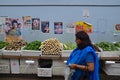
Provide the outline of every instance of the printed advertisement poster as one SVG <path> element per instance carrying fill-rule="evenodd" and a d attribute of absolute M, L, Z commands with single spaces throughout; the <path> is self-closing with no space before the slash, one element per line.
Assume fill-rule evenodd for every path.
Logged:
<path fill-rule="evenodd" d="M 40 19 L 38 18 L 32 18 L 32 30 L 40 30 Z"/>
<path fill-rule="evenodd" d="M 92 25 L 88 23 L 81 21 L 79 22 L 75 22 L 75 32 L 82 31 L 84 31 L 88 33 L 92 33 Z"/>
<path fill-rule="evenodd" d="M 22 18 L 23 22 L 23 26 L 26 27 L 30 27 L 31 25 L 31 17 L 29 16 L 23 16 Z"/>
<path fill-rule="evenodd" d="M 0 23 L 0 34 L 3 33 L 3 27 Z"/>
<path fill-rule="evenodd" d="M 63 23 L 61 22 L 54 22 L 54 34 L 63 34 Z"/>
<path fill-rule="evenodd" d="M 5 21 L 5 26 L 4 30 L 6 34 L 6 36 L 5 41 L 8 42 L 12 42 L 14 40 L 22 39 L 22 35 L 21 31 L 22 27 L 22 20 L 17 18 L 16 19 L 10 18 L 6 18 Z"/>
<path fill-rule="evenodd" d="M 44 33 L 49 33 L 49 21 L 41 21 L 41 31 Z"/>
<path fill-rule="evenodd" d="M 68 33 L 75 33 L 75 30 L 74 23 L 70 22 L 72 23 L 67 23 L 67 25 L 66 28 L 67 26 L 66 31 Z"/>
<path fill-rule="evenodd" d="M 120 24 L 116 24 L 114 27 L 114 29 L 116 32 L 120 32 Z"/>
<path fill-rule="evenodd" d="M 0 34 L 4 32 L 3 31 L 5 21 L 5 17 L 0 17 Z"/>
<path fill-rule="evenodd" d="M 0 16 L 0 34 L 3 34 L 4 32 L 5 22 L 5 18 L 7 18 L 7 16 Z"/>

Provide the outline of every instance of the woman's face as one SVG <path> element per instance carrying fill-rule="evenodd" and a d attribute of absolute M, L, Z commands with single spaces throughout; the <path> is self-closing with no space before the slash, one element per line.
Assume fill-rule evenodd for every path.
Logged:
<path fill-rule="evenodd" d="M 76 39 L 75 41 L 78 46 L 81 42 L 81 40 L 77 38 Z"/>
<path fill-rule="evenodd" d="M 18 24 L 17 23 L 13 23 L 13 27 L 16 28 L 17 28 Z"/>
<path fill-rule="evenodd" d="M 38 20 L 34 20 L 33 22 L 33 26 L 36 27 L 38 27 L 39 23 Z"/>

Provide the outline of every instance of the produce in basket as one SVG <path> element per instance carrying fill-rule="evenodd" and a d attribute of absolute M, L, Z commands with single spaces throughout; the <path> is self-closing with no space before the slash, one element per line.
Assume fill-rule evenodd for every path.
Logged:
<path fill-rule="evenodd" d="M 67 42 L 63 44 L 63 50 L 72 50 L 76 48 L 76 44 L 71 42 Z"/>
<path fill-rule="evenodd" d="M 22 49 L 27 50 L 39 50 L 39 48 L 41 45 L 41 41 L 33 41 L 29 43 Z"/>
<path fill-rule="evenodd" d="M 96 52 L 101 52 L 100 48 L 94 44 L 93 43 L 93 47 Z"/>
<path fill-rule="evenodd" d="M 102 48 L 103 51 L 118 51 L 118 47 L 116 47 L 113 43 L 107 42 L 98 42 L 100 43 L 96 43 L 95 45 L 101 48 Z"/>
<path fill-rule="evenodd" d="M 41 47 L 40 47 L 43 55 L 60 55 L 62 53 L 62 49 L 63 47 L 62 43 L 60 43 L 58 39 L 54 38 L 49 38 L 51 39 L 47 39 L 41 43 Z"/>
<path fill-rule="evenodd" d="M 8 43 L 3 41 L 0 41 L 0 49 L 1 49 L 8 45 Z"/>
<path fill-rule="evenodd" d="M 119 48 L 120 48 L 120 42 L 114 42 L 116 43 L 112 43 Z"/>
<path fill-rule="evenodd" d="M 23 40 L 15 40 L 17 41 L 13 41 L 6 46 L 5 49 L 6 50 L 22 50 L 20 49 L 28 43 Z"/>

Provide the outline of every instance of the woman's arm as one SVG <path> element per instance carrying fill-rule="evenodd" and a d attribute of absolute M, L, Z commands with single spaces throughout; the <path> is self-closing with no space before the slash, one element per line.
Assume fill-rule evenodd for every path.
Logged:
<path fill-rule="evenodd" d="M 75 64 L 71 64 L 68 66 L 72 69 L 77 69 L 77 68 L 81 70 L 93 71 L 94 69 L 94 63 L 90 62 L 92 63 L 87 63 L 87 65 L 81 65 Z"/>
<path fill-rule="evenodd" d="M 75 68 L 73 69 L 79 68 L 77 69 L 84 70 L 93 71 L 94 69 L 94 57 L 92 53 L 88 53 L 85 60 L 86 65 L 73 64 L 70 65 L 70 68 Z"/>

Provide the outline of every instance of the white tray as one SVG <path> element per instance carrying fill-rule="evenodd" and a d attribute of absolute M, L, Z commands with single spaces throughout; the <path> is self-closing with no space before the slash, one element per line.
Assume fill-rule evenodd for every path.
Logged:
<path fill-rule="evenodd" d="M 41 56 L 41 51 L 29 50 L 22 50 L 21 55 L 22 56 Z"/>
<path fill-rule="evenodd" d="M 62 53 L 62 57 L 69 57 L 71 53 L 73 50 L 63 50 Z"/>
<path fill-rule="evenodd" d="M 15 50 L 17 51 L 11 50 L 12 51 L 8 50 L 3 50 L 3 55 L 11 55 L 20 56 L 21 52 L 21 50 Z"/>
<path fill-rule="evenodd" d="M 120 76 L 120 63 L 105 63 L 103 67 L 102 68 L 104 72 L 108 75 L 115 75 Z"/>
<path fill-rule="evenodd" d="M 37 74 L 39 77 L 52 77 L 52 68 L 38 68 L 37 71 L 38 71 Z"/>
<path fill-rule="evenodd" d="M 119 57 L 119 55 L 118 55 L 120 52 L 118 51 L 103 51 L 100 53 L 100 57 Z"/>
<path fill-rule="evenodd" d="M 2 49 L 0 49 L 0 55 L 2 55 Z"/>

